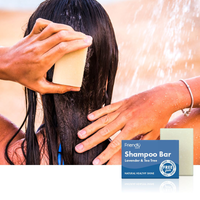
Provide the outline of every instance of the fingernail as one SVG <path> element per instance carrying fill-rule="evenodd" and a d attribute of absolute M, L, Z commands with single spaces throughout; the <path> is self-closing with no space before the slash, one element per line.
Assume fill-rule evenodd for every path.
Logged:
<path fill-rule="evenodd" d="M 99 165 L 100 164 L 100 160 L 97 158 L 93 161 L 93 165 Z"/>
<path fill-rule="evenodd" d="M 78 136 L 83 137 L 86 135 L 86 131 L 84 130 L 82 130 L 78 132 Z"/>
<path fill-rule="evenodd" d="M 80 88 L 71 88 L 70 91 L 77 92 L 81 91 L 80 90 Z"/>
<path fill-rule="evenodd" d="M 82 144 L 78 144 L 75 148 L 78 152 L 79 151 L 83 150 L 83 145 Z"/>
<path fill-rule="evenodd" d="M 92 114 L 88 115 L 88 118 L 92 120 L 93 120 L 95 116 L 93 115 L 95 114 Z"/>
<path fill-rule="evenodd" d="M 84 40 L 86 43 L 91 44 L 93 39 L 91 36 L 87 36 Z"/>

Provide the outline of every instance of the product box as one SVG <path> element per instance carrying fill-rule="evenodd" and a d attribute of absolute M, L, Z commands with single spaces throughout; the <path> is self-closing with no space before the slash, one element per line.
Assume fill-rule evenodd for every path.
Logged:
<path fill-rule="evenodd" d="M 131 178 L 170 178 L 179 178 L 179 141 L 177 140 L 138 140 L 123 140 L 122 143 L 122 178 L 126 179 Z"/>

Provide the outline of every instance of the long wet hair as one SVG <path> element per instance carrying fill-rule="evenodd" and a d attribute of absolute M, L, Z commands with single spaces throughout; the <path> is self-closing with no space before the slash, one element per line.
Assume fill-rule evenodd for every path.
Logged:
<path fill-rule="evenodd" d="M 49 164 L 58 164 L 57 159 L 59 145 L 58 144 L 58 138 L 60 139 L 62 147 L 62 157 L 65 164 L 85 165 L 92 164 L 93 159 L 105 149 L 109 143 L 108 140 L 102 143 L 90 150 L 82 154 L 77 154 L 74 147 L 82 141 L 77 137 L 77 132 L 91 123 L 87 119 L 87 115 L 103 106 L 111 103 L 113 89 L 118 63 L 118 49 L 113 28 L 108 15 L 101 5 L 95 0 L 47 0 L 42 3 L 32 15 L 29 20 L 25 35 L 26 36 L 30 33 L 37 19 L 41 18 L 64 24 L 71 26 L 74 30 L 82 32 L 93 37 L 93 43 L 88 52 L 84 75 L 83 83 L 80 92 L 69 92 L 63 95 L 57 94 L 47 94 L 42 96 L 44 115 L 45 141 L 47 145 Z M 35 124 L 37 101 L 37 93 L 26 88 L 27 102 L 27 115 L 25 120 L 27 123 L 25 141 L 22 145 L 23 154 L 26 160 L 26 164 L 31 165 L 35 164 L 39 166 L 41 153 L 35 131 Z M 52 81 L 54 66 L 47 72 L 47 80 Z M 6 158 L 9 163 L 13 164 L 8 155 L 8 147 L 12 140 L 16 136 L 17 132 L 6 147 Z"/>

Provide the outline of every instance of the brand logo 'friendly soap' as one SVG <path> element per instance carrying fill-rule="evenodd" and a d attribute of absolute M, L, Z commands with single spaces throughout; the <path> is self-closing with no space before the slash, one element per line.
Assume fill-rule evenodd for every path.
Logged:
<path fill-rule="evenodd" d="M 129 147 L 134 147 L 136 149 L 140 149 L 141 145 L 140 143 L 133 144 L 127 143 L 125 143 L 124 146 Z"/>

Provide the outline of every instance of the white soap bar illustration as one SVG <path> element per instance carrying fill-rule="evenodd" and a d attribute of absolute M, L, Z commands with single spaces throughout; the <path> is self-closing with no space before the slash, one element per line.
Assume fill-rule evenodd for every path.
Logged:
<path fill-rule="evenodd" d="M 179 140 L 179 175 L 182 176 L 192 176 L 193 174 L 193 133 L 193 129 L 176 129 L 170 128 L 168 129 L 161 129 L 160 134 L 160 139 L 163 140 Z"/>
<path fill-rule="evenodd" d="M 65 55 L 61 59 L 56 62 L 54 70 L 53 81 L 51 82 L 58 84 L 71 86 L 76 87 L 81 87 L 82 85 L 83 78 L 86 61 L 88 48 L 83 49 L 79 50 L 78 50 Z"/>

